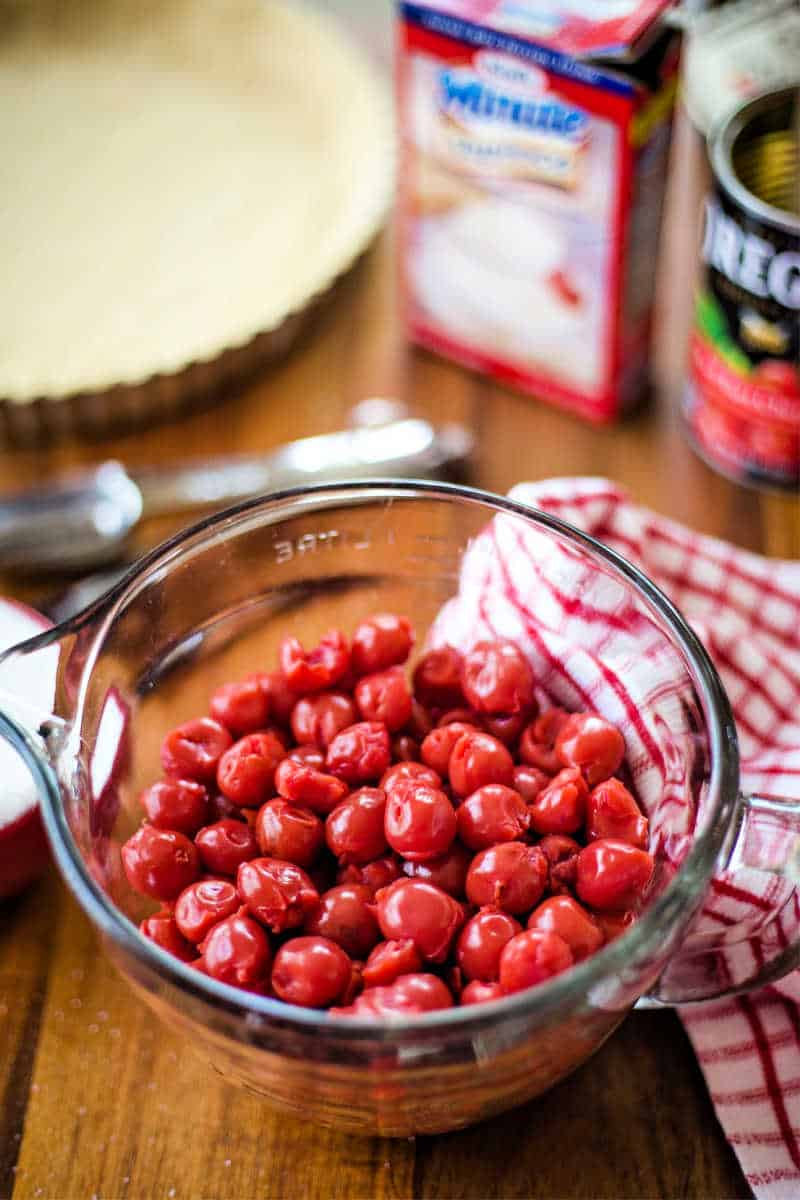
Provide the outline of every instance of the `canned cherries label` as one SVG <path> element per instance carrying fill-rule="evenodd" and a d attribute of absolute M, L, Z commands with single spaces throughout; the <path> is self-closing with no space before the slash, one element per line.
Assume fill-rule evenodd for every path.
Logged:
<path fill-rule="evenodd" d="M 712 158 L 718 185 L 706 201 L 701 273 L 691 345 L 686 414 L 692 436 L 707 460 L 738 479 L 790 487 L 800 485 L 800 222 L 793 232 L 794 219 L 762 203 L 739 185 L 731 196 L 724 185 L 735 176 L 719 177 L 720 144 Z M 778 220 L 768 219 L 773 210 Z"/>

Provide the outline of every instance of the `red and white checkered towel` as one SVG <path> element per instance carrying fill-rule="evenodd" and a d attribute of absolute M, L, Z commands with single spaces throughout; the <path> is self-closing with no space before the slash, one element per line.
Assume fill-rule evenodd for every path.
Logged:
<path fill-rule="evenodd" d="M 480 637 L 509 636 L 528 652 L 547 699 L 568 708 L 595 708 L 620 726 L 626 735 L 627 757 L 644 808 L 659 807 L 650 829 L 666 859 L 679 859 L 701 814 L 692 799 L 690 774 L 692 727 L 681 664 L 653 622 L 637 611 L 625 588 L 521 522 L 498 516 L 465 553 L 458 595 L 443 608 L 431 632 L 431 644 L 471 645 Z M 800 799 L 800 563 L 771 561 L 695 532 L 633 504 L 615 485 L 603 479 L 573 478 L 517 486 L 510 495 L 579 526 L 641 567 L 681 609 L 715 660 L 734 709 L 740 741 L 742 786 L 748 792 Z M 698 1057 L 721 1123 L 757 1196 L 783 1200 L 800 1197 L 800 970 L 756 993 L 684 1008 L 680 1012 Z M 756 975 L 764 948 L 784 947 L 799 937 L 800 902 L 786 879 L 742 868 L 715 880 L 701 915 L 701 926 L 732 942 L 724 960 L 732 982 Z M 754 935 L 742 939 L 742 921 Z"/>

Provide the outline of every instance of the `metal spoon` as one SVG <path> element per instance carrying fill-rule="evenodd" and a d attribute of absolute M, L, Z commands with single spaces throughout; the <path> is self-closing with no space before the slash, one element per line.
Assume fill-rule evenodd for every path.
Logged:
<path fill-rule="evenodd" d="M 361 403 L 350 416 L 357 422 L 351 429 L 296 440 L 263 455 L 224 457 L 131 470 L 112 460 L 51 485 L 0 498 L 0 568 L 30 571 L 88 569 L 118 561 L 124 554 L 128 537 L 143 517 L 202 508 L 220 508 L 259 493 L 308 483 L 380 476 L 411 477 L 439 477 L 464 464 L 474 444 L 471 433 L 457 424 L 436 429 L 427 421 L 402 415 L 396 403 L 376 399 Z"/>

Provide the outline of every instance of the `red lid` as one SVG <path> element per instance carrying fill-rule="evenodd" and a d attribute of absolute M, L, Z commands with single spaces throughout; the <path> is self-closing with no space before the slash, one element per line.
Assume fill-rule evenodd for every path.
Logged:
<path fill-rule="evenodd" d="M 657 19 L 671 4 L 673 0 L 430 0 L 427 7 L 514 35 L 577 58 L 631 59 L 647 33 L 652 32 Z"/>

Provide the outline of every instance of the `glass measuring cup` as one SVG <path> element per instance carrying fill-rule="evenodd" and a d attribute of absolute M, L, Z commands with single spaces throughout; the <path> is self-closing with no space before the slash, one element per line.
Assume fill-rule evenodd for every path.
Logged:
<path fill-rule="evenodd" d="M 754 986 L 791 970 L 799 958 L 795 854 L 800 804 L 739 795 L 736 735 L 727 698 L 707 655 L 681 616 L 647 578 L 614 553 L 561 521 L 518 503 L 471 490 L 438 484 L 370 482 L 299 489 L 247 503 L 199 523 L 144 558 L 108 596 L 79 616 L 6 652 L 5 665 L 59 647 L 55 703 L 49 715 L 15 707 L 10 697 L 0 699 L 0 732 L 21 754 L 37 784 L 45 826 L 59 867 L 120 971 L 166 1023 L 181 1031 L 223 1076 L 259 1092 L 294 1114 L 358 1132 L 398 1135 L 458 1128 L 516 1104 L 546 1089 L 591 1054 L 637 1001 L 678 1003 Z M 138 933 L 136 925 L 148 908 L 129 888 L 119 865 L 119 847 L 139 823 L 138 792 L 158 775 L 158 749 L 165 729 L 205 710 L 209 692 L 220 682 L 272 666 L 279 641 L 289 631 L 310 642 L 333 624 L 349 629 L 373 611 L 398 610 L 411 616 L 421 639 L 459 588 L 464 558 L 490 521 L 539 534 L 543 566 L 552 547 L 624 594 L 625 633 L 636 643 L 645 629 L 657 663 L 673 679 L 676 699 L 659 732 L 694 826 L 675 851 L 653 846 L 658 865 L 655 894 L 638 924 L 595 956 L 542 986 L 491 1004 L 441 1011 L 390 1023 L 341 1019 L 229 988 L 177 961 Z M 726 929 L 724 938 L 692 929 L 714 874 L 742 865 L 779 874 L 773 909 L 757 928 Z M 659 797 L 648 814 L 658 825 Z"/>

